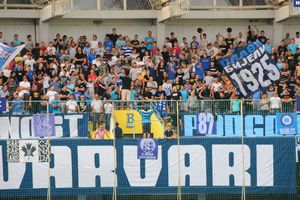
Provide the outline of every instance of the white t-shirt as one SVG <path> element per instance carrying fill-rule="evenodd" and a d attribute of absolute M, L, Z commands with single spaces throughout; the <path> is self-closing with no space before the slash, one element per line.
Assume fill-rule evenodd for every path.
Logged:
<path fill-rule="evenodd" d="M 47 49 L 48 53 L 51 49 L 54 55 L 55 53 L 56 55 L 56 51 L 55 47 L 47 47 Z"/>
<path fill-rule="evenodd" d="M 271 97 L 269 101 L 270 101 L 270 108 L 273 109 L 280 109 L 281 107 L 281 101 L 280 97 Z"/>
<path fill-rule="evenodd" d="M 50 77 L 49 76 L 45 76 L 47 77 L 43 77 L 43 88 L 45 89 L 47 89 L 51 86 L 49 85 Z"/>
<path fill-rule="evenodd" d="M 92 48 L 96 49 L 98 46 L 99 41 L 98 40 L 94 41 L 92 41 L 94 40 L 90 41 L 90 46 L 92 50 Z"/>
<path fill-rule="evenodd" d="M 214 81 L 214 84 L 213 82 L 211 86 L 214 92 L 217 92 L 222 85 L 220 82 L 216 83 Z"/>
<path fill-rule="evenodd" d="M 91 105 L 94 109 L 96 113 L 100 113 L 101 111 L 102 106 L 103 108 L 103 104 L 101 100 L 93 100 L 91 103 Z"/>
<path fill-rule="evenodd" d="M 30 84 L 27 80 L 26 82 L 22 81 L 21 81 L 19 85 L 21 87 L 30 88 Z M 20 91 L 24 94 L 25 93 L 29 94 L 29 90 L 27 89 L 23 89 Z"/>
<path fill-rule="evenodd" d="M 111 114 L 113 109 L 113 105 L 111 103 L 108 103 L 104 104 L 104 110 L 105 114 Z"/>
<path fill-rule="evenodd" d="M 53 99 L 54 101 L 54 96 L 59 93 L 55 92 L 57 91 L 50 91 L 50 90 L 45 94 L 49 97 L 49 101 L 50 103 Z"/>
<path fill-rule="evenodd" d="M 76 113 L 77 102 L 74 100 L 68 100 L 66 104 L 66 105 L 68 109 L 68 113 Z"/>
<path fill-rule="evenodd" d="M 25 61 L 26 66 L 27 65 L 33 67 L 36 62 L 34 61 L 36 60 L 30 59 L 31 60 L 27 59 Z"/>

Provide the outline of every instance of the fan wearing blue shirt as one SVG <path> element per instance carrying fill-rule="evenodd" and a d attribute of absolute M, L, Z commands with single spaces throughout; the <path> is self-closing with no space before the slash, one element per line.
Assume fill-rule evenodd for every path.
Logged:
<path fill-rule="evenodd" d="M 94 59 L 95 60 L 97 57 L 95 49 L 91 49 L 91 52 L 88 56 L 88 61 L 91 66 Z"/>
<path fill-rule="evenodd" d="M 18 93 L 14 93 L 14 99 L 12 101 L 12 114 L 15 115 L 20 115 L 24 113 L 24 102 L 22 98 L 23 97 L 20 97 Z"/>
<path fill-rule="evenodd" d="M 203 55 L 203 56 L 200 61 L 202 65 L 202 68 L 206 71 L 210 69 L 210 64 L 211 60 L 210 56 L 209 58 L 205 52 Z"/>
<path fill-rule="evenodd" d="M 184 111 L 188 111 L 188 105 L 187 101 L 189 96 L 189 94 L 185 87 L 186 86 L 181 85 L 181 89 L 179 91 L 181 95 L 182 104 L 181 105 L 181 109 Z M 189 81 L 188 79 L 187 81 Z"/>
<path fill-rule="evenodd" d="M 11 45 L 15 47 L 16 46 L 22 45 L 20 44 L 22 43 L 18 38 L 18 34 L 14 34 L 14 40 L 11 41 Z"/>
<path fill-rule="evenodd" d="M 144 39 L 146 43 L 146 47 L 149 52 L 150 50 L 153 46 L 154 40 L 155 40 L 153 36 L 152 38 L 152 32 L 150 31 L 148 31 L 148 36 L 144 38 Z"/>
<path fill-rule="evenodd" d="M 295 55 L 297 50 L 298 46 L 299 45 L 295 44 L 295 40 L 293 37 L 291 40 L 291 45 L 290 43 L 287 47 L 288 50 L 292 52 L 293 55 Z"/>
<path fill-rule="evenodd" d="M 109 51 L 111 51 L 113 47 L 113 41 L 110 40 L 109 35 L 110 34 L 106 34 L 105 41 L 104 40 L 104 45 L 105 49 L 109 49 Z"/>

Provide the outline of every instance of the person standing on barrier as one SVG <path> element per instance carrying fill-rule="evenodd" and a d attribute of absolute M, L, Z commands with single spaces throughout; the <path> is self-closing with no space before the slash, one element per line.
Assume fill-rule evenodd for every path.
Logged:
<path fill-rule="evenodd" d="M 130 91 L 132 80 L 125 71 L 125 69 L 122 69 L 122 72 L 121 72 L 123 76 L 118 77 L 122 80 L 122 88 L 121 93 L 122 101 L 126 100 L 129 101 L 130 99 L 131 92 Z M 129 103 L 128 101 L 127 107 L 129 107 Z"/>
<path fill-rule="evenodd" d="M 99 95 L 97 94 L 95 94 L 94 98 L 91 103 L 92 112 L 93 116 L 92 118 L 93 122 L 93 130 L 95 130 L 98 124 L 99 126 L 100 122 L 101 121 L 102 121 L 103 105 L 102 101 L 99 99 Z"/>
<path fill-rule="evenodd" d="M 146 138 L 150 138 L 151 132 L 151 116 L 154 112 L 154 110 L 150 111 L 149 112 L 149 108 L 146 106 L 145 105 L 144 110 L 140 110 L 139 108 L 136 108 L 137 112 L 141 115 L 142 119 L 141 121 L 142 125 L 143 137 Z"/>
<path fill-rule="evenodd" d="M 108 130 L 110 130 L 110 121 L 113 109 L 113 106 L 111 102 L 106 100 L 106 98 L 105 98 L 104 108 L 105 118 L 104 116 L 105 120 L 105 128 Z"/>
<path fill-rule="evenodd" d="M 122 136 L 123 132 L 122 128 L 119 127 L 119 123 L 117 121 L 115 124 L 115 128 L 114 133 L 115 135 L 115 139 L 122 139 Z"/>

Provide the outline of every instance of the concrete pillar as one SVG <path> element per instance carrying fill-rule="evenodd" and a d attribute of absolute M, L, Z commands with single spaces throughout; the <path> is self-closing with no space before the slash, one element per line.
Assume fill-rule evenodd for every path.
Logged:
<path fill-rule="evenodd" d="M 49 41 L 49 24 L 50 23 L 46 22 L 39 21 L 39 34 L 37 34 L 39 37 L 37 41 L 42 42 L 40 41 L 45 41 L 47 44 Z"/>
<path fill-rule="evenodd" d="M 161 49 L 164 43 L 164 39 L 166 36 L 165 27 L 165 23 L 161 23 L 157 22 L 156 25 L 156 36 L 157 46 Z"/>
<path fill-rule="evenodd" d="M 277 46 L 279 45 L 281 40 L 284 38 L 285 34 L 283 28 L 283 24 L 279 22 L 275 22 L 274 20 L 273 27 L 273 39 L 272 44 L 273 42 L 273 46 Z"/>

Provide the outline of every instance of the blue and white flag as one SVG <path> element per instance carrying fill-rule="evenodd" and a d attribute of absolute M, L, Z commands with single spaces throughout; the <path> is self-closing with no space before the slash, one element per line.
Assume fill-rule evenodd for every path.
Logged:
<path fill-rule="evenodd" d="M 21 45 L 15 48 L 14 47 L 10 47 L 0 42 L 0 70 L 1 70 L 9 65 L 9 64 L 17 55 L 25 46 L 26 45 Z"/>
<path fill-rule="evenodd" d="M 297 114 L 295 113 L 276 113 L 276 119 L 277 125 L 276 130 L 277 128 L 277 134 L 284 135 L 295 135 L 297 132 Z"/>
<path fill-rule="evenodd" d="M 156 160 L 158 155 L 158 141 L 152 138 L 145 138 L 138 140 L 138 149 L 137 153 L 138 159 L 143 159 Z"/>
<path fill-rule="evenodd" d="M 6 98 L 0 98 L 0 111 L 2 112 L 6 112 Z"/>
<path fill-rule="evenodd" d="M 52 114 L 46 115 L 48 114 L 35 114 L 37 115 L 33 115 L 33 124 L 34 128 L 35 136 L 40 137 L 55 136 L 55 122 L 54 115 Z"/>
<path fill-rule="evenodd" d="M 265 47 L 262 43 L 258 42 L 253 42 L 240 49 L 239 51 L 223 58 L 218 61 L 233 84 L 240 94 L 245 97 L 251 95 L 259 90 L 263 91 L 267 89 L 269 85 L 270 85 L 280 80 L 280 73 L 278 69 L 275 65 L 270 62 L 270 58 L 265 49 Z"/>

